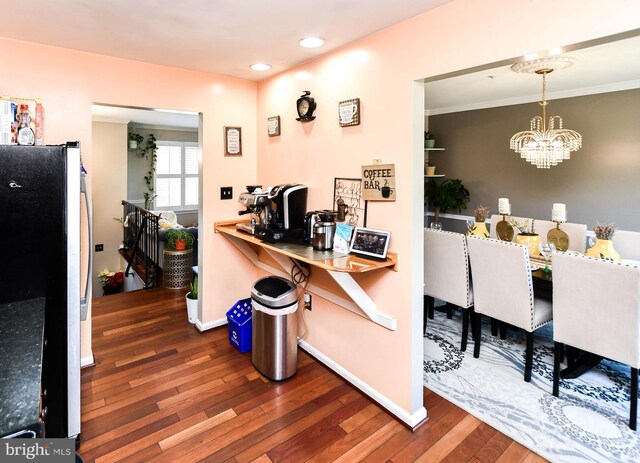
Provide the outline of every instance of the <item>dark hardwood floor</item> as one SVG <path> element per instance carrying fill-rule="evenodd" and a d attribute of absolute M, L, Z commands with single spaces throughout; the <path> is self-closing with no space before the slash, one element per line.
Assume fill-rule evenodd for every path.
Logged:
<path fill-rule="evenodd" d="M 299 350 L 299 371 L 292 379 L 279 383 L 267 381 L 252 366 L 250 353 L 241 354 L 228 342 L 226 326 L 200 333 L 187 320 L 184 297 L 181 291 L 156 289 L 113 295 L 93 300 L 93 349 L 96 365 L 82 370 L 82 426 L 80 454 L 86 462 L 159 462 L 163 463 L 202 462 L 374 462 L 537 462 L 543 459 L 432 392 L 423 390 L 429 420 L 413 433 L 370 399 L 305 353 Z"/>

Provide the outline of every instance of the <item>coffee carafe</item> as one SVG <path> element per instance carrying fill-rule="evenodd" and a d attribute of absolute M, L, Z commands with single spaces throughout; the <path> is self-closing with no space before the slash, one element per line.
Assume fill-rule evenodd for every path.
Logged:
<path fill-rule="evenodd" d="M 304 241 L 308 243 L 312 243 L 314 235 L 314 225 L 319 222 L 335 222 L 337 212 L 330 210 L 318 210 L 307 212 L 304 218 L 304 223 L 303 227 L 304 231 Z"/>
<path fill-rule="evenodd" d="M 313 240 L 312 245 L 314 250 L 323 251 L 333 249 L 333 244 L 336 228 L 336 222 L 331 221 L 329 222 L 316 222 L 313 227 Z"/>

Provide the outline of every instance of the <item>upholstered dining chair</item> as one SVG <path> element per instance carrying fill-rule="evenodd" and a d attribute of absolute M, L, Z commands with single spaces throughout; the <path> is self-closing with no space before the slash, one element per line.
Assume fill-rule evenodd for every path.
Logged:
<path fill-rule="evenodd" d="M 612 238 L 614 248 L 620 255 L 622 259 L 627 260 L 640 261 L 640 232 L 620 230 L 616 230 Z"/>
<path fill-rule="evenodd" d="M 585 256 L 572 254 L 556 253 L 553 258 L 554 361 L 553 386 L 553 395 L 558 397 L 560 368 L 563 346 L 566 345 L 631 366 L 631 395 L 629 427 L 636 430 L 638 398 L 638 369 L 640 365 L 640 268 Z"/>
<path fill-rule="evenodd" d="M 533 355 L 533 331 L 552 320 L 552 306 L 550 301 L 534 297 L 528 249 L 523 245 L 481 237 L 467 236 L 474 290 L 474 306 L 475 314 L 474 321 L 476 337 L 474 348 L 474 357 L 479 358 L 481 339 L 481 319 L 483 314 L 513 326 L 524 330 L 526 334 L 526 346 L 524 380 L 528 383 L 531 379 Z"/>
<path fill-rule="evenodd" d="M 465 234 L 425 228 L 424 233 L 424 292 L 425 296 L 424 313 L 424 328 L 426 332 L 426 322 L 428 315 L 428 309 L 432 308 L 434 299 L 438 299 L 459 307 L 463 312 L 463 326 L 461 344 L 461 351 L 466 351 L 470 313 L 473 309 L 473 295 L 472 286 L 470 281 L 468 253 Z"/>

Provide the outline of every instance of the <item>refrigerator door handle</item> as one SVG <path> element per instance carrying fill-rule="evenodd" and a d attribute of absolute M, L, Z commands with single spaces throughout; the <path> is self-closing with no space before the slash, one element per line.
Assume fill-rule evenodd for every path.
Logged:
<path fill-rule="evenodd" d="M 88 254 L 87 277 L 84 295 L 81 299 L 81 320 L 83 321 L 87 319 L 88 307 L 89 298 L 91 294 L 92 285 L 93 259 L 92 214 L 92 203 L 91 203 L 89 190 L 87 184 L 87 174 L 83 172 L 81 174 L 81 192 L 84 196 L 86 208 L 88 227 Z"/>

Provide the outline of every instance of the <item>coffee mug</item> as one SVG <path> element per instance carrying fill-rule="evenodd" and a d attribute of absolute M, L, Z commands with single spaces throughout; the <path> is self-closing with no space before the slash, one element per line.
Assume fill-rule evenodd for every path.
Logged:
<path fill-rule="evenodd" d="M 394 190 L 392 189 L 388 186 L 383 186 L 381 189 L 381 193 L 383 198 L 388 198 L 392 195 Z"/>

